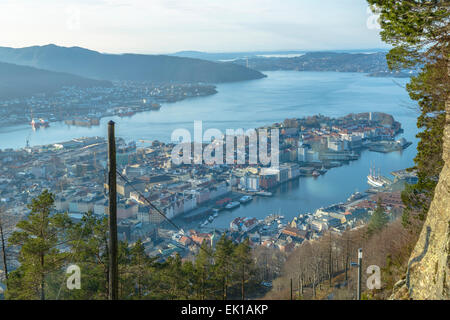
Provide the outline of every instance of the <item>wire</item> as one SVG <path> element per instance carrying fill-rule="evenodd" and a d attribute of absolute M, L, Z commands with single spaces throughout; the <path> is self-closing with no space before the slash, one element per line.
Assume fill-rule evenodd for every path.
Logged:
<path fill-rule="evenodd" d="M 77 253 L 78 247 L 81 241 L 82 236 L 83 238 L 84 227 L 83 230 L 81 230 L 79 238 L 76 243 L 74 253 L 73 251 L 69 258 L 70 260 L 69 265 L 71 265 L 76 254 Z M 59 289 L 58 293 L 56 297 L 56 300 L 59 300 L 59 298 L 63 285 L 66 280 L 66 277 L 63 277 L 63 279 Z"/>
<path fill-rule="evenodd" d="M 120 173 L 119 170 L 116 170 L 118 175 L 127 183 L 130 185 L 132 189 L 136 192 L 153 208 L 173 226 L 179 231 L 183 230 L 175 223 L 169 218 L 158 208 L 149 200 L 138 190 L 129 182 L 129 180 Z M 185 234 L 186 237 L 190 240 L 198 247 L 206 253 L 210 258 L 214 259 L 214 255 L 209 251 L 203 248 L 202 245 L 193 240 L 190 236 Z M 230 269 L 229 269 L 227 265 L 225 268 L 228 272 L 235 271 Z"/>
<path fill-rule="evenodd" d="M 119 170 L 116 170 L 117 173 L 126 183 L 130 185 L 132 189 L 140 195 L 145 201 L 163 217 L 173 226 L 179 231 L 182 229 L 169 218 L 157 207 L 149 200 L 144 196 L 143 196 L 141 192 L 136 189 L 133 184 L 131 184 L 129 180 L 121 174 Z"/>

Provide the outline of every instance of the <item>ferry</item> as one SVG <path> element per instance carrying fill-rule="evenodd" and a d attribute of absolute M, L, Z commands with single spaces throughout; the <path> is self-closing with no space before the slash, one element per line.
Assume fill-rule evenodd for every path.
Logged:
<path fill-rule="evenodd" d="M 230 210 L 235 208 L 239 206 L 240 206 L 240 202 L 234 201 L 230 203 L 225 206 L 226 209 Z"/>
<path fill-rule="evenodd" d="M 39 122 L 35 121 L 35 119 L 33 118 L 30 123 L 32 127 L 34 130 L 40 127 L 40 126 Z"/>
<path fill-rule="evenodd" d="M 49 127 L 49 121 L 41 118 L 37 121 L 33 118 L 32 117 L 31 123 L 30 123 L 33 129 L 37 129 L 42 127 L 46 128 Z"/>
<path fill-rule="evenodd" d="M 245 204 L 243 203 L 247 203 L 253 200 L 253 197 L 248 195 L 247 195 L 243 196 L 243 197 L 239 199 L 239 202 Z"/>
<path fill-rule="evenodd" d="M 45 119 L 40 118 L 39 121 L 41 127 L 49 127 L 49 121 Z"/>

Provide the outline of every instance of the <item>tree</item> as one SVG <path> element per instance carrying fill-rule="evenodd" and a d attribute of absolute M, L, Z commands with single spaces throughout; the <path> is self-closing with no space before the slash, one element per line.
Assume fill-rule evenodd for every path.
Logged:
<path fill-rule="evenodd" d="M 368 225 L 368 233 L 369 235 L 373 235 L 374 233 L 379 231 L 385 227 L 389 220 L 389 218 L 385 212 L 384 207 L 383 209 L 381 198 L 379 198 L 377 202 L 377 205 L 375 210 L 373 213 Z"/>
<path fill-rule="evenodd" d="M 32 203 L 28 207 L 31 211 L 27 219 L 20 221 L 16 227 L 20 230 L 14 232 L 9 239 L 10 244 L 21 246 L 19 258 L 21 266 L 10 274 L 7 290 L 5 296 L 10 299 L 46 299 L 46 276 L 53 272 L 60 272 L 68 253 L 61 250 L 60 246 L 65 243 L 68 229 L 71 227 L 71 221 L 67 214 L 51 214 L 55 197 L 45 189 L 42 194 L 37 198 L 32 200 Z"/>
<path fill-rule="evenodd" d="M 241 299 L 245 301 L 245 284 L 249 282 L 250 278 L 254 271 L 254 267 L 248 237 L 243 242 L 237 245 L 234 250 L 234 255 L 233 253 L 235 263 L 236 273 L 236 277 L 240 283 L 241 289 Z"/>
<path fill-rule="evenodd" d="M 132 282 L 135 289 L 135 293 L 133 293 L 133 297 L 140 299 L 149 294 L 151 290 L 151 273 L 154 272 L 153 264 L 155 260 L 154 258 L 149 258 L 145 251 L 145 248 L 140 238 L 132 247 L 130 251 L 130 269 L 132 276 Z"/>
<path fill-rule="evenodd" d="M 415 160 L 415 168 L 419 178 L 417 184 L 406 188 L 401 197 L 406 207 L 404 211 L 403 222 L 405 226 L 411 226 L 411 216 L 423 221 L 429 208 L 443 163 L 442 157 L 443 151 L 443 131 L 446 117 L 445 104 L 450 92 L 449 62 L 450 48 L 450 36 L 449 25 L 450 9 L 448 1 L 440 0 L 367 0 L 375 13 L 380 13 L 381 34 L 382 40 L 394 46 L 387 56 L 388 64 L 391 69 L 398 70 L 405 68 L 421 68 L 419 74 L 411 79 L 407 87 L 410 97 L 418 103 L 420 110 L 417 125 L 421 132 L 417 135 L 420 139 Z"/>
<path fill-rule="evenodd" d="M 207 297 L 207 293 L 211 286 L 211 277 L 213 264 L 212 257 L 212 251 L 208 244 L 206 239 L 202 244 L 198 254 L 195 261 L 195 289 L 197 293 L 197 297 L 202 300 L 205 300 Z"/>
<path fill-rule="evenodd" d="M 80 267 L 82 276 L 82 285 L 81 290 L 67 290 L 64 286 L 61 292 L 61 298 L 68 299 L 107 299 L 108 295 L 108 235 L 107 237 L 108 226 L 106 217 L 99 217 L 90 212 L 84 214 L 80 222 L 73 225 L 69 232 L 69 243 L 71 261 Z"/>
<path fill-rule="evenodd" d="M 225 300 L 227 299 L 228 288 L 230 279 L 232 276 L 231 270 L 232 266 L 232 262 L 230 258 L 233 253 L 233 244 L 231 240 L 227 238 L 224 233 L 219 240 L 216 245 L 216 249 L 214 257 L 215 262 L 214 273 L 216 280 L 221 284 L 222 299 Z"/>
<path fill-rule="evenodd" d="M 158 281 L 159 286 L 165 289 L 165 294 L 163 298 L 172 300 L 179 299 L 188 299 L 190 294 L 190 287 L 189 282 L 199 280 L 199 285 L 195 287 L 198 291 L 198 295 L 204 297 L 201 299 L 205 299 L 209 274 L 210 266 L 205 265 L 205 269 L 200 271 L 196 268 L 192 268 L 192 263 L 183 263 L 183 262 L 178 252 L 175 256 L 169 257 L 161 270 L 162 276 Z M 188 277 L 192 275 L 194 275 L 193 280 Z M 195 267 L 202 269 L 199 265 Z"/>

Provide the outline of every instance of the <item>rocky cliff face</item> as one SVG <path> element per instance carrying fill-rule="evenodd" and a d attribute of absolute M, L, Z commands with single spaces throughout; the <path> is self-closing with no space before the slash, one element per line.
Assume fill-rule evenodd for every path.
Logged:
<path fill-rule="evenodd" d="M 440 176 L 439 182 L 436 188 L 434 197 L 423 228 L 418 241 L 409 261 L 406 279 L 396 285 L 392 299 L 413 299 L 417 300 L 432 299 L 450 299 L 450 99 L 446 105 L 446 125 L 444 133 L 444 147 L 443 156 L 445 164 Z"/>

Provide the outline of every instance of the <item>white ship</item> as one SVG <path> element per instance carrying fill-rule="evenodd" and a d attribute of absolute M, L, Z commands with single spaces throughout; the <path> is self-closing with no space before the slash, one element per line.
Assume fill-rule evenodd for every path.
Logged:
<path fill-rule="evenodd" d="M 381 175 L 376 173 L 376 170 L 371 168 L 368 177 L 367 175 L 367 180 L 368 184 L 374 187 L 384 187 L 386 183 L 385 182 L 382 178 Z"/>

